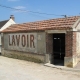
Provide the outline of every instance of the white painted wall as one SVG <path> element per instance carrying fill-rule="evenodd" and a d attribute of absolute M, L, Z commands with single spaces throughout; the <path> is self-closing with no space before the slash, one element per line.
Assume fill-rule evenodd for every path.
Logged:
<path fill-rule="evenodd" d="M 23 51 L 28 52 L 32 52 L 37 53 L 37 33 L 11 33 L 13 34 L 10 33 L 7 38 L 8 38 L 8 40 L 6 39 L 8 46 L 6 47 L 10 50 Z M 24 46 L 21 44 L 26 44 Z M 5 44 L 7 43 L 5 42 L 4 42 Z M 22 37 L 23 36 L 25 37 Z M 13 37 L 14 37 L 14 38 L 13 39 Z M 14 40 L 14 41 L 13 42 L 13 40 Z"/>
<path fill-rule="evenodd" d="M 80 22 L 76 28 L 78 30 L 80 30 Z"/>
<path fill-rule="evenodd" d="M 16 24 L 11 18 L 0 30 L 1 31 L 7 28 L 12 24 Z"/>
<path fill-rule="evenodd" d="M 15 24 L 16 24 L 11 18 L 0 30 L 1 31 L 9 27 L 10 25 Z M 0 54 L 1 52 L 1 44 L 2 46 L 1 41 L 1 32 L 0 35 Z"/>
<path fill-rule="evenodd" d="M 76 26 L 76 30 L 78 30 L 76 37 L 76 47 L 77 55 L 80 55 L 80 23 Z M 80 20 L 79 18 L 78 23 Z"/>
<path fill-rule="evenodd" d="M 76 38 L 77 36 L 76 40 L 77 38 L 76 42 L 77 46 L 76 47 L 77 54 L 80 55 L 80 32 L 77 32 L 77 34 Z"/>
<path fill-rule="evenodd" d="M 1 44 L 1 33 L 0 35 L 0 46 Z"/>
<path fill-rule="evenodd" d="M 0 35 L 0 53 L 1 51 L 1 33 Z"/>

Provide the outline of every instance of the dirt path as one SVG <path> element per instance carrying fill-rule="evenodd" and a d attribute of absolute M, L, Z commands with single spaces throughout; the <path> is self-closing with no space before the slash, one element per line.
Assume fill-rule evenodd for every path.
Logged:
<path fill-rule="evenodd" d="M 31 62 L 21 60 L 9 58 L 0 56 L 0 80 L 69 80 L 67 79 L 72 80 L 80 80 L 80 73 L 68 71 L 61 70 L 54 68 L 47 67 L 42 65 L 43 64 L 38 64 Z"/>

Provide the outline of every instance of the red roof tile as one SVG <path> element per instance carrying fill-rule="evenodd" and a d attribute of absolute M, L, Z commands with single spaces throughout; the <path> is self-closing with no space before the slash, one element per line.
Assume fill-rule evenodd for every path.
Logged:
<path fill-rule="evenodd" d="M 60 30 L 58 29 L 62 30 L 65 29 L 71 29 L 73 24 L 80 18 L 80 16 L 72 16 L 74 17 L 61 18 L 53 19 L 40 21 L 34 22 L 25 23 L 21 24 L 14 24 L 9 27 L 1 32 L 14 32 L 25 31 L 29 31 L 42 30 L 53 30 L 51 29 L 55 30 L 53 29 L 58 30 L 56 29 Z"/>

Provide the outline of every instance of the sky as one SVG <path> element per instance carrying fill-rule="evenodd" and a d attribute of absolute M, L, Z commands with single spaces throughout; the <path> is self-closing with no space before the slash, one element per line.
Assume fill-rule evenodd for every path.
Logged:
<path fill-rule="evenodd" d="M 74 16 L 80 15 L 80 0 L 0 0 L 0 6 L 1 4 L 0 9 L 0 21 L 6 20 L 10 18 L 10 15 L 14 15 L 15 19 L 15 22 L 18 23 L 22 23 L 31 22 L 45 20 L 57 18 L 61 18 L 65 17 L 61 15 Z M 4 6 L 14 8 L 14 9 L 6 8 L 1 6 Z M 21 10 L 13 10 L 15 9 L 19 9 Z M 38 12 L 39 13 L 34 13 L 34 12 Z M 46 14 L 41 14 L 41 13 L 45 13 Z"/>

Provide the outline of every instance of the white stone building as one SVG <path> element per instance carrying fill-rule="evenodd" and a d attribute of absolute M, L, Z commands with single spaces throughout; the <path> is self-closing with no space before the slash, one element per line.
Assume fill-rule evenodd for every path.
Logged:
<path fill-rule="evenodd" d="M 16 24 L 14 20 L 14 16 L 12 15 L 11 14 L 10 19 L 6 20 L 0 21 L 0 31 L 1 31 L 7 28 L 13 24 Z M 2 46 L 1 41 L 1 32 L 0 35 L 0 54 L 1 52 L 1 44 Z"/>

